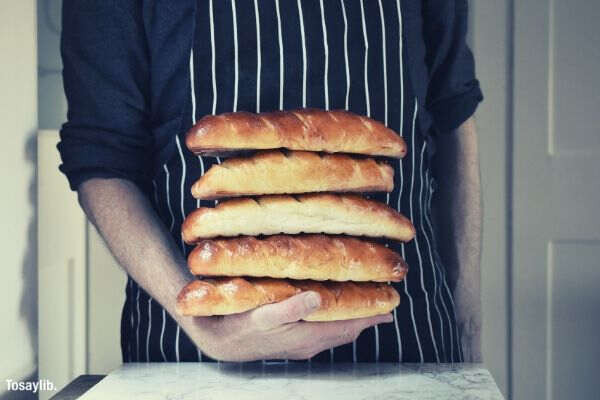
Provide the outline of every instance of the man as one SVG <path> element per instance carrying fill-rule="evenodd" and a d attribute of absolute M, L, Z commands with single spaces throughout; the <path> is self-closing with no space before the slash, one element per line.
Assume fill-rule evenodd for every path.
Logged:
<path fill-rule="evenodd" d="M 479 253 L 480 233 L 479 175 L 475 129 L 470 118 L 482 96 L 475 76 L 472 56 L 465 43 L 467 12 L 465 0 L 320 0 L 240 0 L 134 1 L 64 0 L 62 47 L 65 89 L 69 105 L 68 122 L 63 126 L 59 148 L 63 161 L 61 168 L 78 194 L 81 205 L 128 274 L 127 299 L 122 313 L 121 342 L 124 361 L 167 361 L 291 359 L 325 361 L 355 361 L 438 362 L 478 361 L 480 357 Z M 257 112 L 303 108 L 345 109 L 377 119 L 405 137 L 409 156 L 393 163 L 396 180 L 393 193 L 372 196 L 410 217 L 418 231 L 415 240 L 404 245 L 390 242 L 389 246 L 403 255 L 411 267 L 405 281 L 395 285 L 403 297 L 394 314 L 348 321 L 313 323 L 300 321 L 320 305 L 319 295 L 309 292 L 244 313 L 225 317 L 193 318 L 176 316 L 174 309 L 177 292 L 192 279 L 184 261 L 190 249 L 181 241 L 180 226 L 185 216 L 195 208 L 215 203 L 194 200 L 189 193 L 190 184 L 220 159 L 194 156 L 181 145 L 184 133 L 203 115 L 243 110 Z M 432 218 L 431 203 L 438 185 L 438 220 Z M 432 174 L 435 159 L 437 176 Z"/>

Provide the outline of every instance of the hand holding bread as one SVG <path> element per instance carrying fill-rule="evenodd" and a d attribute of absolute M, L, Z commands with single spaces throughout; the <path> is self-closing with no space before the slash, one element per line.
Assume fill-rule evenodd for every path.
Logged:
<path fill-rule="evenodd" d="M 321 299 L 316 292 L 306 291 L 282 301 L 262 306 L 245 312 L 217 317 L 199 317 L 182 319 L 182 327 L 194 342 L 201 348 L 203 353 L 214 359 L 239 362 L 266 359 L 283 359 L 298 360 L 310 358 L 324 350 L 349 343 L 356 339 L 363 330 L 377 324 L 392 322 L 392 316 L 387 314 L 349 320 L 325 322 L 307 322 L 302 320 L 321 307 Z"/>
<path fill-rule="evenodd" d="M 320 307 L 310 314 L 301 318 L 307 321 L 331 321 L 360 318 L 389 312 L 398 306 L 400 300 L 397 292 L 390 285 L 379 283 L 368 283 L 358 284 L 351 282 L 321 282 L 264 278 L 245 279 L 235 277 L 198 280 L 191 282 L 180 293 L 177 300 L 178 311 L 181 315 L 202 316 L 235 314 L 256 308 L 263 305 L 279 302 L 300 293 L 309 291 L 318 293 L 321 300 Z"/>
<path fill-rule="evenodd" d="M 355 329 L 350 336 L 375 323 L 389 320 L 389 313 L 400 303 L 400 297 L 390 282 L 397 282 L 405 277 L 408 267 L 399 255 L 382 244 L 360 237 L 383 238 L 407 242 L 415 236 L 415 229 L 409 220 L 390 206 L 348 192 L 393 191 L 393 168 L 385 162 L 363 156 L 404 157 L 407 146 L 400 136 L 377 121 L 344 111 L 296 110 L 256 114 L 241 112 L 203 117 L 186 135 L 186 145 L 196 155 L 212 155 L 242 151 L 265 150 L 254 155 L 232 158 L 214 166 L 195 182 L 191 189 L 194 197 L 205 200 L 231 197 L 211 207 L 200 207 L 187 215 L 182 226 L 182 237 L 186 243 L 197 245 L 188 258 L 189 271 L 200 277 L 181 290 L 177 300 L 178 314 L 202 318 L 220 315 L 224 321 L 249 318 L 258 326 L 301 331 L 315 323 L 298 321 L 318 321 L 325 330 L 319 339 L 329 347 L 348 342 L 350 337 L 338 334 L 340 329 Z M 319 299 L 319 307 L 307 308 L 297 298 L 310 299 L 310 292 Z M 270 343 L 269 357 L 279 354 Z M 294 343 L 287 343 L 284 349 L 294 349 Z M 282 342 L 290 337 L 279 337 Z"/>

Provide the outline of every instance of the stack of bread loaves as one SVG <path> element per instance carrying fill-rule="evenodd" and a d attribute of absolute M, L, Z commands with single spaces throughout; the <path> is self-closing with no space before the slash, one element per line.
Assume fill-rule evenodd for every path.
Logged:
<path fill-rule="evenodd" d="M 186 243 L 197 245 L 187 258 L 191 273 L 203 277 L 187 285 L 179 294 L 177 303 L 179 314 L 193 316 L 223 315 L 243 312 L 265 304 L 281 301 L 303 291 L 312 290 L 321 294 L 321 308 L 304 319 L 311 321 L 342 320 L 388 313 L 400 303 L 399 294 L 386 282 L 402 280 L 407 271 L 407 265 L 399 255 L 382 244 L 353 237 L 357 236 L 408 241 L 416 234 L 410 221 L 387 205 L 348 192 L 393 191 L 393 169 L 386 163 L 362 156 L 349 156 L 344 153 L 400 158 L 406 154 L 406 146 L 402 138 L 379 122 L 343 111 L 304 110 L 255 114 L 240 112 L 204 117 L 187 133 L 186 146 L 197 155 L 219 155 L 262 150 L 258 153 L 231 158 L 211 168 L 192 187 L 193 196 L 199 199 L 233 198 L 219 203 L 214 207 L 201 207 L 189 214 L 182 225 L 182 235 Z"/>

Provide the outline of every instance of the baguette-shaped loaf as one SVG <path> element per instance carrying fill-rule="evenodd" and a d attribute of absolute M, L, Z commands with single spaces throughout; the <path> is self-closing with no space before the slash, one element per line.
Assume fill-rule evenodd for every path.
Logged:
<path fill-rule="evenodd" d="M 385 282 L 390 281 L 401 281 L 409 268 L 400 255 L 383 245 L 351 237 L 320 235 L 274 235 L 261 240 L 251 236 L 236 238 L 201 241 L 188 257 L 188 266 L 193 274 L 203 276 L 240 276 L 286 278 L 302 280 L 365 281 Z"/>
<path fill-rule="evenodd" d="M 279 194 L 290 194 L 314 192 L 346 192 L 393 191 L 393 168 L 385 163 L 369 159 L 356 159 L 342 154 L 330 154 L 322 155 L 313 152 L 293 151 L 286 153 L 279 151 L 265 151 L 254 156 L 245 158 L 231 158 L 220 164 L 213 165 L 192 187 L 192 194 L 195 198 L 206 199 L 214 199 L 222 197 L 234 197 L 248 195 Z"/>
<path fill-rule="evenodd" d="M 182 225 L 182 233 L 184 241 L 189 244 L 195 243 L 202 239 L 208 239 L 221 236 L 229 237 L 244 235 L 254 236 L 261 235 L 311 233 L 344 234 L 358 236 L 383 237 L 403 241 L 410 241 L 415 236 L 415 229 L 408 219 L 385 204 L 363 198 L 357 195 L 307 194 L 293 197 L 280 195 L 264 196 L 256 198 L 237 198 L 221 202 L 214 208 L 204 207 L 198 208 L 187 216 Z"/>
<path fill-rule="evenodd" d="M 302 110 L 268 112 L 256 114 L 245 112 L 226 113 L 215 116 L 205 116 L 193 126 L 186 136 L 186 146 L 195 153 L 202 155 L 215 155 L 246 150 L 285 148 L 292 150 L 319 151 L 330 153 L 352 153 L 400 158 L 406 154 L 406 145 L 402 137 L 381 123 L 372 119 L 345 111 L 326 111 L 314 109 L 300 109 Z"/>
<path fill-rule="evenodd" d="M 263 278 L 245 279 L 236 277 L 199 280 L 193 281 L 183 288 L 177 298 L 177 311 L 180 315 L 191 316 L 202 316 L 225 315 L 244 312 L 260 306 L 284 300 L 303 291 L 315 291 L 321 295 L 321 305 L 319 309 L 304 319 L 308 321 L 325 321 L 342 320 L 366 317 L 388 313 L 399 305 L 400 297 L 396 290 L 390 285 L 383 283 L 375 283 L 297 281 Z"/>

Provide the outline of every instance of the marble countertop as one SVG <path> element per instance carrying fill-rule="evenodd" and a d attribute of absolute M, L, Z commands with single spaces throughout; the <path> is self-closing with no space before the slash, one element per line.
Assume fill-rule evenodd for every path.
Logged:
<path fill-rule="evenodd" d="M 266 400 L 275 399 L 347 399 L 503 399 L 492 377 L 481 364 L 397 364 L 383 363 L 343 364 L 291 363 L 192 363 L 172 364 L 168 363 L 126 364 L 111 373 L 80 398 L 84 400 L 110 399 L 145 400 L 233 399 L 237 400 L 254 399 Z"/>

